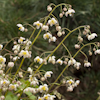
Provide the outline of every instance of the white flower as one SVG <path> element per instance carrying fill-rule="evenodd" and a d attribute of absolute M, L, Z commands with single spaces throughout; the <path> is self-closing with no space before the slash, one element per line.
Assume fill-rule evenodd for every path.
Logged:
<path fill-rule="evenodd" d="M 51 71 L 47 71 L 44 76 L 45 79 L 47 79 L 47 77 L 51 77 L 51 73 L 52 74 L 54 73 Z"/>
<path fill-rule="evenodd" d="M 42 97 L 38 97 L 38 100 L 43 100 L 43 98 Z"/>
<path fill-rule="evenodd" d="M 31 81 L 31 85 L 35 86 L 40 84 L 39 83 L 37 79 L 35 78 L 37 77 L 34 77 L 32 83 Z"/>
<path fill-rule="evenodd" d="M 4 64 L 6 62 L 6 58 L 5 58 L 1 56 L 0 57 L 0 64 Z"/>
<path fill-rule="evenodd" d="M 27 71 L 31 74 L 32 74 L 32 70 L 31 67 L 28 67 Z"/>
<path fill-rule="evenodd" d="M 23 92 L 26 93 L 24 92 L 29 92 L 29 91 L 34 94 L 36 93 L 36 89 L 31 87 L 27 87 L 26 90 L 25 88 Z M 41 99 L 40 98 L 40 100 L 41 100 Z"/>
<path fill-rule="evenodd" d="M 48 91 L 48 85 L 46 84 L 42 85 L 40 85 L 39 90 L 41 93 L 45 91 Z"/>
<path fill-rule="evenodd" d="M 69 86 L 68 88 L 67 86 L 67 91 L 71 92 L 72 90 L 73 92 L 73 86 Z"/>
<path fill-rule="evenodd" d="M 75 45 L 75 49 L 79 49 L 80 47 L 80 45 L 76 44 Z"/>
<path fill-rule="evenodd" d="M 22 44 L 25 39 L 24 37 L 20 37 L 18 40 L 18 43 L 21 43 Z"/>
<path fill-rule="evenodd" d="M 33 43 L 29 40 L 27 38 L 25 42 L 24 40 L 24 44 L 28 46 Z"/>
<path fill-rule="evenodd" d="M 58 37 L 61 37 L 62 36 L 62 32 L 60 30 L 57 34 Z"/>
<path fill-rule="evenodd" d="M 76 10 L 69 8 L 67 12 L 65 13 L 66 17 L 67 17 L 69 13 L 69 17 L 70 16 L 74 15 L 72 14 L 76 12 L 74 11 Z"/>
<path fill-rule="evenodd" d="M 2 95 L 1 97 L 0 95 L 0 100 L 4 100 L 5 98 L 6 97 Z"/>
<path fill-rule="evenodd" d="M 39 83 L 37 78 L 32 76 L 33 75 L 29 75 L 29 82 L 32 83 L 30 84 L 35 86 L 39 84 Z"/>
<path fill-rule="evenodd" d="M 91 63 L 87 61 L 85 61 L 84 66 L 84 67 L 88 67 L 91 66 Z"/>
<path fill-rule="evenodd" d="M 52 19 L 48 20 L 48 24 L 51 26 L 52 26 L 58 23 L 56 19 L 54 18 L 50 18 Z"/>
<path fill-rule="evenodd" d="M 75 82 L 71 79 L 70 79 L 65 82 L 69 85 L 70 85 L 74 83 Z"/>
<path fill-rule="evenodd" d="M 74 67 L 78 70 L 79 70 L 81 63 L 80 62 L 76 62 L 74 65 Z"/>
<path fill-rule="evenodd" d="M 42 28 L 42 30 L 48 31 L 49 27 L 47 25 L 43 25 Z"/>
<path fill-rule="evenodd" d="M 51 6 L 47 6 L 47 11 L 50 11 L 48 12 L 52 11 L 52 7 Z"/>
<path fill-rule="evenodd" d="M 43 100 L 54 100 L 55 97 L 56 99 L 56 96 L 54 95 L 47 94 L 43 96 Z"/>
<path fill-rule="evenodd" d="M 21 50 L 21 52 L 19 54 L 20 57 L 24 56 L 22 57 L 26 58 L 30 58 L 31 56 L 31 55 L 28 50 Z"/>
<path fill-rule="evenodd" d="M 36 26 L 36 27 L 38 30 L 41 26 L 42 28 L 42 22 L 41 24 L 38 20 L 37 22 L 34 22 L 33 25 Z"/>
<path fill-rule="evenodd" d="M 74 87 L 77 87 L 78 84 L 79 86 L 80 80 L 76 80 L 75 84 L 74 82 Z"/>
<path fill-rule="evenodd" d="M 18 74 L 20 78 L 23 78 L 23 72 L 19 72 Z"/>
<path fill-rule="evenodd" d="M 10 83 L 10 81 L 5 79 L 3 80 L 1 80 L 0 85 L 0 86 L 5 87 L 6 86 L 7 87 Z"/>
<path fill-rule="evenodd" d="M 56 42 L 56 40 L 57 40 L 55 36 L 51 37 L 49 40 L 49 44 L 52 40 L 52 42 Z"/>
<path fill-rule="evenodd" d="M 13 56 L 13 61 L 17 61 L 15 60 L 20 59 L 20 57 L 16 56 L 14 58 Z"/>
<path fill-rule="evenodd" d="M 68 66 L 72 65 L 76 63 L 76 60 L 72 58 L 70 58 L 70 60 L 68 62 Z"/>
<path fill-rule="evenodd" d="M 14 67 L 14 62 L 9 62 L 8 65 L 8 67 Z"/>
<path fill-rule="evenodd" d="M 95 38 L 96 36 L 97 38 L 97 34 L 96 33 L 92 33 L 92 34 L 87 36 L 88 40 L 91 40 Z"/>
<path fill-rule="evenodd" d="M 54 64 L 55 64 L 55 56 L 51 56 L 50 58 L 49 56 L 48 62 Z"/>
<path fill-rule="evenodd" d="M 25 29 L 22 24 L 18 24 L 16 25 L 20 28 L 18 29 L 23 32 Z"/>
<path fill-rule="evenodd" d="M 4 45 L 0 44 L 0 50 L 2 50 L 3 46 Z"/>
<path fill-rule="evenodd" d="M 61 65 L 63 64 L 63 61 L 60 59 L 59 59 L 55 62 L 58 63 Z"/>
<path fill-rule="evenodd" d="M 100 54 L 100 49 L 99 49 L 95 51 L 95 55 L 98 54 Z"/>
<path fill-rule="evenodd" d="M 49 33 L 45 33 L 43 36 L 44 39 L 48 39 L 52 37 L 52 35 L 48 32 Z"/>
<path fill-rule="evenodd" d="M 19 51 L 20 50 L 20 46 L 21 45 L 17 44 L 13 46 L 12 50 L 15 51 L 15 50 Z"/>
<path fill-rule="evenodd" d="M 17 87 L 16 83 L 15 85 L 11 84 L 9 86 L 9 90 L 15 90 L 16 92 Z"/>
<path fill-rule="evenodd" d="M 34 59 L 34 62 L 36 62 L 40 64 L 43 63 L 43 59 L 38 56 Z"/>

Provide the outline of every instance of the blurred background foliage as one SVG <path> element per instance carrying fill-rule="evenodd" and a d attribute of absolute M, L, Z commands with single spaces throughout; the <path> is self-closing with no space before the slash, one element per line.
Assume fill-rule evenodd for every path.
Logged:
<path fill-rule="evenodd" d="M 73 29 L 81 25 L 90 25 L 91 27 L 91 32 L 95 32 L 98 34 L 98 38 L 94 40 L 99 41 L 100 39 L 100 14 L 100 0 L 54 0 L 0 0 L 0 43 L 4 43 L 15 37 L 19 37 L 22 36 L 28 38 L 31 34 L 33 30 L 33 29 L 28 26 L 25 27 L 27 27 L 29 31 L 27 32 L 20 32 L 17 27 L 16 24 L 20 23 L 24 24 L 29 23 L 29 24 L 33 24 L 34 21 L 36 21 L 45 16 L 48 15 L 47 6 L 48 5 L 51 3 L 57 4 L 62 3 L 64 3 L 71 4 L 73 9 L 75 9 L 76 12 L 73 18 L 69 18 L 64 17 L 61 19 L 58 18 L 60 12 L 61 11 L 57 9 L 54 13 L 54 14 L 58 19 L 60 21 L 60 25 L 63 27 L 66 27 L 72 30 Z M 65 96 L 66 98 L 66 100 L 94 100 L 98 97 L 97 92 L 99 91 L 100 87 L 100 77 L 99 79 L 100 73 L 100 63 L 99 54 L 96 58 L 95 55 L 91 55 L 93 56 L 89 57 L 89 61 L 92 62 L 92 67 L 90 68 L 85 68 L 82 66 L 81 65 L 81 69 L 78 71 L 72 68 L 71 68 L 64 73 L 66 75 L 71 75 L 81 80 L 79 87 L 75 88 L 73 92 L 69 93 L 65 92 L 66 91 L 64 87 L 59 88 L 59 92 Z M 48 47 L 48 42 L 46 41 L 42 38 L 43 32 L 42 32 L 38 39 L 33 46 L 33 54 L 32 58 L 33 60 L 36 55 L 39 55 L 46 50 L 52 50 L 59 44 L 63 37 L 58 39 L 56 43 L 51 43 Z M 74 49 L 74 43 L 77 43 L 77 38 L 78 32 L 76 32 L 70 37 L 65 42 L 66 46 L 74 53 L 76 52 Z M 54 70 L 52 71 L 56 72 L 52 80 L 50 81 L 54 81 L 55 79 L 61 71 L 65 66 L 66 65 L 60 66 L 58 65 L 54 66 L 51 64 L 52 65 L 43 66 L 43 69 L 50 70 Z M 62 56 L 63 55 L 67 54 L 65 49 L 62 46 L 54 55 L 58 56 L 55 58 L 58 58 Z M 79 55 L 77 59 L 83 63 L 84 57 L 81 55 Z M 38 31 L 37 30 L 33 38 L 31 39 L 33 40 Z M 56 30 L 52 30 L 52 33 L 55 34 Z M 11 45 L 7 48 L 11 50 L 12 45 Z M 25 66 L 28 64 L 26 61 L 24 66 Z"/>

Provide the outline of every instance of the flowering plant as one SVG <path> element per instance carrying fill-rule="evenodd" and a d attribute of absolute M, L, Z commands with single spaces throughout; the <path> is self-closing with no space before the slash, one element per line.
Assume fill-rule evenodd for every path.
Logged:
<path fill-rule="evenodd" d="M 56 16 L 54 16 L 53 12 L 59 7 L 61 8 L 61 12 L 59 13 L 59 17 L 61 18 L 65 15 L 66 17 L 71 16 L 69 17 L 73 17 L 75 12 L 71 5 L 62 3 L 63 4 L 56 5 L 51 3 L 51 4 L 47 6 L 47 10 L 50 12 L 49 15 L 33 23 L 33 25 L 31 25 L 27 24 L 32 27 L 33 31 L 33 32 L 29 38 L 29 39 L 24 38 L 26 37 L 18 37 L 14 38 L 7 43 L 6 45 L 0 44 L 0 51 L 1 55 L 0 56 L 0 92 L 1 94 L 0 99 L 2 100 L 6 100 L 10 99 L 11 100 L 15 99 L 15 100 L 19 99 L 26 100 L 24 99 L 41 100 L 53 100 L 56 98 L 65 100 L 66 99 L 62 94 L 60 97 L 60 93 L 56 90 L 61 86 L 66 86 L 66 90 L 70 92 L 74 90 L 73 89 L 79 85 L 80 82 L 81 81 L 72 77 L 66 76 L 58 83 L 58 81 L 65 71 L 65 70 L 71 66 L 72 66 L 78 70 L 80 69 L 81 64 L 82 63 L 76 60 L 76 56 L 80 53 L 82 53 L 85 57 L 84 63 L 84 67 L 90 67 L 91 65 L 86 54 L 81 50 L 87 46 L 89 46 L 89 55 L 91 56 L 93 51 L 95 55 L 100 53 L 100 48 L 99 50 L 100 43 L 98 42 L 90 42 L 86 44 L 82 41 L 86 41 L 84 39 L 85 36 L 89 42 L 90 41 L 94 39 L 98 35 L 95 33 L 91 33 L 89 25 L 86 25 L 80 26 L 72 30 L 71 30 L 67 28 L 62 28 L 60 25 L 58 20 Z M 44 33 L 43 36 L 44 41 L 48 41 L 48 45 L 52 42 L 57 42 L 57 38 L 64 36 L 62 40 L 54 50 L 50 51 L 43 52 L 41 55 L 38 55 L 32 59 L 32 47 L 43 30 Z M 49 71 L 41 70 L 42 66 L 50 64 L 51 63 L 53 67 L 55 64 L 59 64 L 60 66 L 64 65 L 65 66 L 61 73 L 60 74 L 53 83 L 49 83 L 48 78 L 52 77 L 53 71 Z M 79 43 L 75 44 L 75 49 L 77 49 L 77 51 L 73 56 L 68 48 L 64 43 L 64 42 L 73 32 L 77 31 L 78 29 L 79 33 L 77 37 Z M 63 46 L 68 54 L 61 57 L 57 59 L 54 55 L 54 53 L 58 50 L 61 45 Z M 11 52 L 7 53 L 3 55 L 2 52 L 11 41 L 13 41 L 14 45 Z M 20 24 L 16 24 L 21 32 L 27 31 L 29 30 L 25 27 L 26 23 L 25 25 Z M 26 71 L 23 68 L 23 63 L 24 63 L 26 59 L 31 59 L 31 61 Z M 49 30 L 53 27 L 57 32 L 57 37 Z M 17 70 L 13 75 L 12 70 L 16 65 L 19 66 Z M 34 39 L 32 39 L 33 35 L 36 33 L 36 30 L 40 30 Z M 6 57 L 8 54 L 9 58 L 7 59 Z M 19 65 L 19 61 L 21 60 L 20 64 Z M 55 87 L 53 86 L 56 85 Z M 93 50 L 92 49 L 93 46 Z"/>

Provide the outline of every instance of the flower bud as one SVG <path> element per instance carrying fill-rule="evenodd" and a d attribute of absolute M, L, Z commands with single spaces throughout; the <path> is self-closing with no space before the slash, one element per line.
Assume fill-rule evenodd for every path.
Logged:
<path fill-rule="evenodd" d="M 61 26 L 56 26 L 56 30 L 59 31 L 61 30 Z"/>
<path fill-rule="evenodd" d="M 52 11 L 52 7 L 51 6 L 47 6 L 47 11 L 50 11 L 48 12 Z"/>
<path fill-rule="evenodd" d="M 60 13 L 59 16 L 61 19 L 63 17 L 63 13 Z"/>
<path fill-rule="evenodd" d="M 9 62 L 8 65 L 8 67 L 14 67 L 14 62 Z"/>

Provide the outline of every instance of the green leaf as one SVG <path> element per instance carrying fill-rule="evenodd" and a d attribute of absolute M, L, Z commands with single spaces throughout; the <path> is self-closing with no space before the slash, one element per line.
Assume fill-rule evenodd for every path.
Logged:
<path fill-rule="evenodd" d="M 30 92 L 25 92 L 26 96 L 27 94 L 28 96 L 31 100 L 36 100 L 36 96 L 35 96 Z"/>
<path fill-rule="evenodd" d="M 8 92 L 8 94 L 6 96 L 5 100 L 18 100 L 18 99 L 12 92 Z"/>

